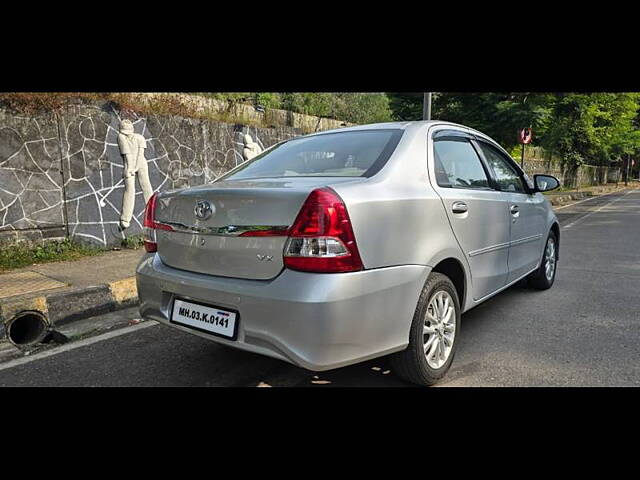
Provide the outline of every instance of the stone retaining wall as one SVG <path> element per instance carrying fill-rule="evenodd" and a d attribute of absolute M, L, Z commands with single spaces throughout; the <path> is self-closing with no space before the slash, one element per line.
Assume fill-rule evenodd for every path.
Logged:
<path fill-rule="evenodd" d="M 527 146 L 525 152 L 524 169 L 531 177 L 535 174 L 548 174 L 557 177 L 560 181 L 562 186 L 571 188 L 575 188 L 613 183 L 619 182 L 623 180 L 623 173 L 621 167 L 616 167 L 598 166 L 585 164 L 580 166 L 576 169 L 572 170 L 563 167 L 560 158 L 547 152 L 540 147 Z M 516 159 L 520 165 L 520 158 Z"/>

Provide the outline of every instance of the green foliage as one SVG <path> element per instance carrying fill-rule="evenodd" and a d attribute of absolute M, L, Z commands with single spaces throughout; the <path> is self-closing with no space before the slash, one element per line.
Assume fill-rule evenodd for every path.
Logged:
<path fill-rule="evenodd" d="M 521 128 L 532 127 L 534 132 L 534 145 L 542 146 L 548 151 L 561 157 L 565 166 L 574 169 L 583 164 L 607 165 L 626 155 L 637 156 L 640 152 L 640 117 L 638 113 L 640 102 L 640 93 L 527 93 L 433 93 L 432 118 L 466 125 L 486 133 L 514 154 L 519 150 L 517 133 Z M 422 118 L 422 107 L 423 97 L 421 93 L 388 93 L 394 120 L 418 120 Z"/>
<path fill-rule="evenodd" d="M 34 245 L 25 242 L 11 245 L 5 244 L 0 244 L 0 271 L 23 267 L 37 263 L 44 263 L 78 259 L 85 256 L 96 255 L 107 250 L 103 248 L 93 247 L 69 240 L 53 241 L 47 242 L 41 245 Z"/>
<path fill-rule="evenodd" d="M 288 110 L 304 114 L 328 117 L 332 117 L 335 110 L 336 100 L 333 94 L 327 93 L 305 92 L 307 93 L 284 93 L 282 108 Z"/>
<path fill-rule="evenodd" d="M 352 123 L 361 124 L 387 122 L 392 121 L 392 113 L 389 98 L 385 94 L 377 93 L 353 93 L 352 92 L 335 94 L 337 106 L 334 118 L 340 119 Z"/>
<path fill-rule="evenodd" d="M 509 150 L 518 144 L 517 131 L 525 127 L 532 127 L 537 136 L 543 134 L 549 124 L 551 109 L 549 102 L 552 96 L 544 94 L 518 93 L 433 93 L 432 98 L 432 118 L 462 124 L 482 131 L 493 138 Z M 422 120 L 423 93 L 389 93 L 394 120 Z"/>
<path fill-rule="evenodd" d="M 143 236 L 141 235 L 135 235 L 129 236 L 124 238 L 121 242 L 121 247 L 129 249 L 136 249 L 140 248 L 144 245 Z"/>
<path fill-rule="evenodd" d="M 283 101 L 281 93 L 267 92 L 260 92 L 255 94 L 255 101 L 256 105 L 261 105 L 266 108 L 278 109 L 281 108 L 282 102 Z"/>
<path fill-rule="evenodd" d="M 634 124 L 637 117 L 640 97 L 638 93 L 599 93 L 583 94 L 568 93 L 557 95 L 553 111 L 553 122 L 541 144 L 562 157 L 567 166 L 576 167 L 584 163 L 605 165 L 625 154 L 632 154 L 640 148 L 640 141 L 637 128 Z"/>
<path fill-rule="evenodd" d="M 205 95 L 221 100 L 257 105 L 261 105 L 268 109 L 280 109 L 308 115 L 331 118 L 353 123 L 361 124 L 392 121 L 392 113 L 389 103 L 389 98 L 383 93 L 365 93 L 343 92 L 334 93 L 326 92 L 290 92 L 286 93 L 270 92 L 260 92 L 256 93 L 214 93 Z"/>
<path fill-rule="evenodd" d="M 393 120 L 398 121 L 416 121 L 422 119 L 423 101 L 423 93 L 387 93 L 388 98 Z"/>
<path fill-rule="evenodd" d="M 553 98 L 544 94 L 518 93 L 466 93 L 460 94 L 449 93 L 436 96 L 433 107 L 433 118 L 450 121 L 466 125 L 479 130 L 493 138 L 505 148 L 510 149 L 518 144 L 518 130 L 527 127 L 532 127 L 537 137 L 543 136 L 551 119 L 551 109 L 550 102 Z"/>

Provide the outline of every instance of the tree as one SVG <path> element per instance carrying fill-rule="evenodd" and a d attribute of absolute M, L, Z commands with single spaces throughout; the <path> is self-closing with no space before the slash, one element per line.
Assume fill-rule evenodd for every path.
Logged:
<path fill-rule="evenodd" d="M 389 99 L 389 106 L 392 113 L 393 120 L 398 121 L 411 121 L 422 120 L 423 98 L 423 93 L 388 93 L 386 94 Z"/>
<path fill-rule="evenodd" d="M 389 103 L 389 99 L 384 93 L 356 93 L 348 92 L 336 94 L 336 118 L 344 120 L 351 123 L 361 124 L 372 123 L 387 122 L 392 120 L 392 112 Z"/>
<path fill-rule="evenodd" d="M 328 117 L 335 111 L 335 101 L 334 94 L 330 93 L 312 92 L 301 93 L 297 92 L 295 93 L 286 93 L 282 95 L 282 107 L 283 109 L 305 114 Z"/>
<path fill-rule="evenodd" d="M 542 137 L 548 127 L 552 110 L 553 96 L 548 94 L 530 93 L 448 93 L 438 95 L 435 100 L 433 109 L 435 118 L 465 125 L 474 128 L 487 134 L 508 150 L 517 145 L 519 130 L 526 127 L 532 127 L 537 137 Z"/>
<path fill-rule="evenodd" d="M 640 139 L 636 123 L 640 98 L 638 93 L 563 93 L 556 96 L 551 125 L 543 141 L 543 147 L 561 156 L 563 165 L 569 179 L 574 179 L 578 166 L 587 163 L 594 165 L 606 166 L 619 159 L 624 155 L 628 156 L 640 148 Z"/>
<path fill-rule="evenodd" d="M 534 93 L 433 93 L 432 118 L 462 124 L 479 130 L 493 138 L 508 149 L 517 145 L 517 133 L 521 128 L 532 127 L 537 136 L 543 135 L 548 125 L 552 111 L 553 95 Z M 422 120 L 423 93 L 389 93 L 391 109 L 395 120 Z"/>
<path fill-rule="evenodd" d="M 634 123 L 638 113 L 640 95 L 636 93 L 592 93 L 588 94 L 565 93 L 557 95 L 551 125 L 543 143 L 546 148 L 561 155 L 567 163 L 575 167 L 587 162 L 599 165 L 605 165 L 623 154 L 629 154 L 638 148 L 638 131 Z"/>

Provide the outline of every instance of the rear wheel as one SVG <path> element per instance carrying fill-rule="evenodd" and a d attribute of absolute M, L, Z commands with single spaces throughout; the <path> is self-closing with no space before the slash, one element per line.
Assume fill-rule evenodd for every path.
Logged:
<path fill-rule="evenodd" d="M 456 339 L 460 328 L 460 307 L 457 292 L 451 280 L 445 275 L 438 273 L 431 273 L 421 293 L 411 326 L 409 344 L 406 350 L 394 354 L 391 358 L 392 370 L 400 377 L 410 382 L 422 385 L 432 385 L 445 376 L 454 358 L 457 343 Z"/>
<path fill-rule="evenodd" d="M 528 285 L 536 289 L 544 290 L 550 288 L 554 282 L 556 273 L 558 249 L 557 248 L 557 238 L 555 232 L 550 231 L 545 247 L 540 266 L 537 270 L 527 277 Z"/>

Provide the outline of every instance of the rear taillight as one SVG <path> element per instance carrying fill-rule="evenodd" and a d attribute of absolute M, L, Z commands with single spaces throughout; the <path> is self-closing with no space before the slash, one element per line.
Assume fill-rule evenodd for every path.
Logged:
<path fill-rule="evenodd" d="M 157 252 L 156 230 L 160 229 L 161 230 L 173 231 L 172 227 L 155 221 L 155 214 L 157 197 L 157 193 L 154 193 L 147 203 L 144 214 L 143 231 L 143 238 L 145 250 L 148 252 Z"/>
<path fill-rule="evenodd" d="M 322 273 L 349 272 L 363 270 L 363 265 L 359 254 L 350 220 L 344 203 L 334 190 L 328 188 L 321 188 L 311 192 L 302 207 L 294 223 L 288 232 L 289 238 L 284 251 L 284 263 L 286 267 L 297 270 Z"/>

